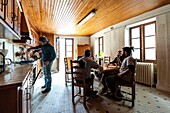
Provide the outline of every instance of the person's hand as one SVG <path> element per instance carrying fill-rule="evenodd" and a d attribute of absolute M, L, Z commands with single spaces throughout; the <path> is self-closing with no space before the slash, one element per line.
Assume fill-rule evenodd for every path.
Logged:
<path fill-rule="evenodd" d="M 47 61 L 43 63 L 45 64 L 43 65 L 47 66 L 49 63 L 49 61 Z"/>
<path fill-rule="evenodd" d="M 32 48 L 28 48 L 27 51 L 29 52 L 31 49 Z"/>
<path fill-rule="evenodd" d="M 118 73 L 117 76 L 121 77 L 121 73 Z"/>

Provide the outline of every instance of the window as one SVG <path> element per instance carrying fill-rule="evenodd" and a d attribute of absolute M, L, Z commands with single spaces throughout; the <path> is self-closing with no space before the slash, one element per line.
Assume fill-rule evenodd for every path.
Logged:
<path fill-rule="evenodd" d="M 66 38 L 65 41 L 65 56 L 68 57 L 73 57 L 73 39 L 71 38 Z"/>
<path fill-rule="evenodd" d="M 103 37 L 99 37 L 98 41 L 99 39 L 99 57 L 102 57 L 103 53 Z"/>
<path fill-rule="evenodd" d="M 156 25 L 155 20 L 154 22 L 146 23 L 147 24 L 142 24 L 138 26 L 132 27 L 130 28 L 130 32 L 131 46 L 135 47 L 134 48 L 133 57 L 136 58 L 141 61 L 155 61 L 156 59 L 156 39 L 155 35 L 156 31 Z"/>

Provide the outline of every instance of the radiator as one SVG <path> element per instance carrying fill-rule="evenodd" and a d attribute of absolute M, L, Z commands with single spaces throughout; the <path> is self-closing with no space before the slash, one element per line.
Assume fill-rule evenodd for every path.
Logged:
<path fill-rule="evenodd" d="M 150 85 L 152 87 L 154 79 L 154 64 L 152 63 L 138 62 L 137 61 L 136 75 L 136 82 L 141 83 L 146 85 Z"/>

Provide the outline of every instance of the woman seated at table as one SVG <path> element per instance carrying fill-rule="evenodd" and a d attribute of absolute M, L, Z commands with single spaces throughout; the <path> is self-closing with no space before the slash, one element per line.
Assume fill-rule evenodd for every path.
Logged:
<path fill-rule="evenodd" d="M 115 84 L 115 82 L 130 82 L 132 78 L 131 74 L 134 72 L 135 68 L 135 59 L 131 56 L 131 52 L 133 49 L 133 47 L 124 47 L 123 50 L 123 56 L 125 56 L 125 58 L 122 63 L 121 68 L 120 66 L 119 72 L 118 74 L 112 75 L 108 77 L 105 79 L 108 87 L 111 91 L 113 98 L 116 98 L 114 97 L 115 95 L 115 91 L 118 87 Z M 119 91 L 117 95 L 119 96 L 124 96 L 122 95 L 121 95 L 120 90 Z"/>

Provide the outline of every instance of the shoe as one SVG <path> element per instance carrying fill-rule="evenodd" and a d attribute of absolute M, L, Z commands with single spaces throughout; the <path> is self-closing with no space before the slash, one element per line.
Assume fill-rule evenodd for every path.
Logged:
<path fill-rule="evenodd" d="M 98 94 L 101 95 L 105 93 L 106 93 L 107 89 L 106 88 L 102 88 L 99 92 Z"/>
<path fill-rule="evenodd" d="M 93 95 L 96 95 L 98 92 L 99 91 L 93 91 Z"/>
<path fill-rule="evenodd" d="M 42 88 L 46 88 L 45 84 L 44 86 L 40 87 Z"/>
<path fill-rule="evenodd" d="M 42 93 L 46 93 L 50 91 L 52 89 L 46 89 L 42 91 Z"/>
<path fill-rule="evenodd" d="M 110 94 L 111 98 L 112 98 L 116 101 L 121 101 L 121 98 L 118 98 L 114 96 L 116 95 L 112 93 Z"/>

